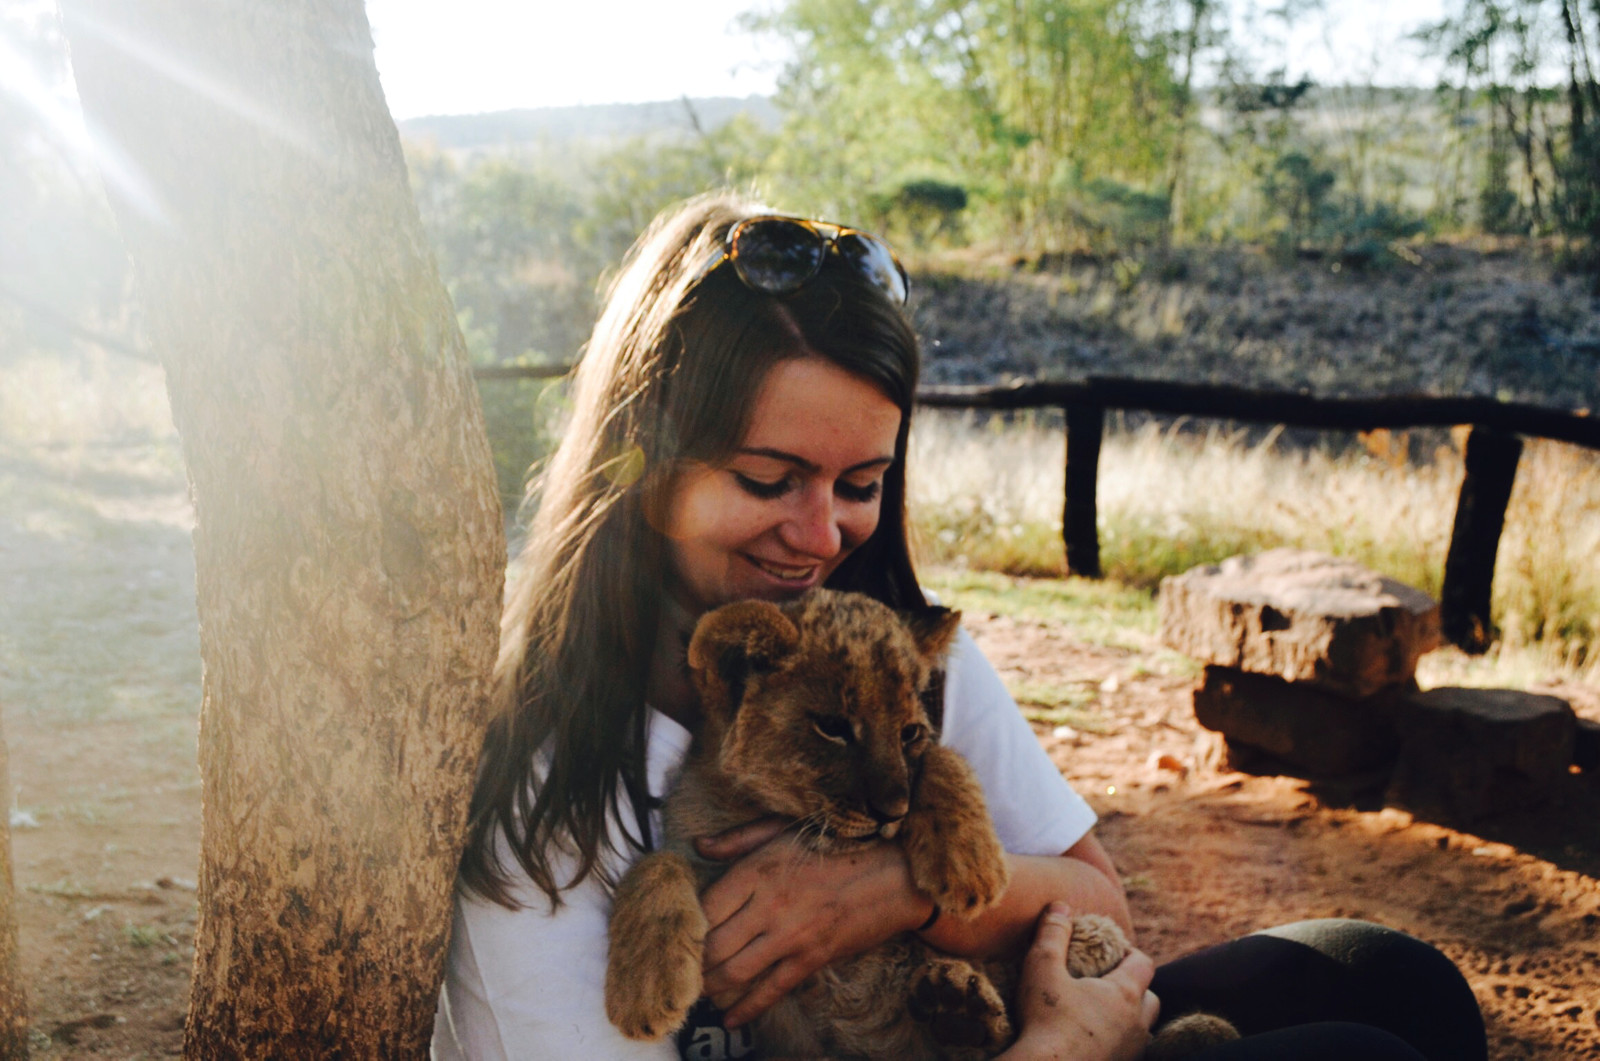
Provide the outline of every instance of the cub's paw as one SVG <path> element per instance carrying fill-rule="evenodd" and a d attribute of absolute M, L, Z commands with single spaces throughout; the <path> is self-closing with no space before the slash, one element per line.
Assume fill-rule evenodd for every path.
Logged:
<path fill-rule="evenodd" d="M 609 927 L 610 938 L 604 1001 L 608 1018 L 628 1039 L 657 1040 L 678 1028 L 702 990 L 702 949 L 708 926 L 696 894 L 692 872 L 682 857 L 659 853 L 639 861 L 618 886 Z"/>
<path fill-rule="evenodd" d="M 610 948 L 605 989 L 606 1013 L 611 1022 L 630 1040 L 657 1040 L 679 1028 L 702 989 L 701 947 L 685 925 L 661 924 L 659 930 L 639 933 L 626 942 L 614 938 Z"/>
<path fill-rule="evenodd" d="M 965 919 L 975 916 L 998 900 L 1008 884 L 1008 866 L 983 800 L 981 785 L 959 753 L 939 746 L 926 752 L 914 807 L 900 835 L 917 888 L 937 902 L 943 911 Z"/>
<path fill-rule="evenodd" d="M 1091 978 L 1102 976 L 1114 969 L 1128 953 L 1129 948 L 1125 935 L 1117 924 L 1109 918 L 1095 914 L 1086 914 L 1073 917 L 1072 933 L 1067 956 L 1067 968 L 1070 976 Z"/>
<path fill-rule="evenodd" d="M 1237 1029 L 1226 1018 L 1204 1013 L 1192 1013 L 1177 1018 L 1160 1027 L 1149 1042 L 1144 1055 L 1145 1061 L 1176 1061 L 1206 1048 L 1241 1038 Z"/>
<path fill-rule="evenodd" d="M 953 829 L 947 824 L 928 822 L 919 830 L 915 841 L 908 835 L 906 845 L 914 882 L 919 890 L 934 900 L 943 911 L 965 919 L 975 916 L 994 904 L 1004 892 L 1009 880 L 1009 871 L 1002 849 L 990 829 Z"/>
<path fill-rule="evenodd" d="M 1002 999 L 987 976 L 964 960 L 935 958 L 930 961 L 913 977 L 907 1009 L 913 1018 L 928 1025 L 931 1036 L 941 1047 L 995 1051 L 1009 1044 L 1013 1037 L 1013 1030 Z"/>

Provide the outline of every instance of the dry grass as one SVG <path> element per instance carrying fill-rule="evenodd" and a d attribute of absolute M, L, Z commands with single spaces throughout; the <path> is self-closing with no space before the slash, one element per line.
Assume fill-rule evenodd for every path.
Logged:
<path fill-rule="evenodd" d="M 1119 603 L 1109 621 L 1129 631 L 1153 625 L 1153 614 L 1132 614 L 1126 605 L 1167 575 L 1243 552 L 1290 544 L 1345 555 L 1437 595 L 1462 471 L 1458 439 L 1430 445 L 1380 432 L 1343 451 L 1296 448 L 1221 428 L 1125 429 L 1112 425 L 1102 450 L 1099 499 L 1103 566 Z M 51 473 L 28 486 L 0 466 L 0 503 L 16 519 L 26 510 L 42 543 L 86 533 L 98 540 L 94 556 L 113 557 L 126 542 L 119 532 L 184 522 L 181 464 L 160 369 L 111 355 L 88 354 L 80 357 L 12 356 L 0 374 L 0 464 L 29 465 Z M 1600 454 L 1564 444 L 1530 441 L 1523 456 L 1500 547 L 1492 615 L 1501 638 L 1485 659 L 1438 652 L 1423 664 L 1463 684 L 1521 684 L 1550 674 L 1600 682 Z M 1062 431 L 1043 416 L 981 425 L 958 414 L 923 412 L 913 437 L 911 501 L 923 562 L 948 568 L 1037 576 L 1061 575 Z M 135 494 L 158 487 L 172 492 L 173 512 L 127 511 Z"/>
<path fill-rule="evenodd" d="M 138 362 L 116 354 L 96 351 L 77 355 L 28 354 L 8 357 L 0 365 L 0 443 L 35 449 L 72 449 L 87 446 L 145 443 L 175 440 L 162 369 L 156 365 Z"/>
<path fill-rule="evenodd" d="M 1462 472 L 1458 435 L 1417 453 L 1423 445 L 1409 436 L 1375 432 L 1341 451 L 1289 447 L 1274 434 L 1252 443 L 1243 432 L 1214 427 L 1182 430 L 1147 426 L 1107 431 L 1100 463 L 1099 505 L 1102 564 L 1108 577 L 1130 586 L 1153 588 L 1163 576 L 1233 555 L 1286 544 L 1345 555 L 1437 596 Z M 1496 570 L 1493 617 L 1501 637 L 1488 663 L 1452 664 L 1452 670 L 1485 683 L 1527 672 L 1593 679 L 1600 673 L 1600 454 L 1565 444 L 1529 441 L 1508 512 Z M 948 413 L 922 416 L 913 438 L 911 507 L 924 562 L 1027 576 L 1061 574 L 1062 431 L 1040 416 L 1007 425 Z"/>

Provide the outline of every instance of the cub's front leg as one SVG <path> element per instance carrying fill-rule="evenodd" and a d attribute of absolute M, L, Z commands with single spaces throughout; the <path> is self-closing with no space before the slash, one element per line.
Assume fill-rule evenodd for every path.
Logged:
<path fill-rule="evenodd" d="M 989 816 L 980 785 L 968 764 L 957 752 L 939 745 L 925 752 L 912 806 L 900 835 L 916 886 L 947 912 L 963 918 L 976 916 L 998 900 L 1007 886 L 1009 870 Z"/>
<path fill-rule="evenodd" d="M 702 990 L 702 955 L 708 924 L 699 902 L 694 874 L 686 858 L 669 852 L 659 852 L 644 857 L 629 870 L 617 888 L 609 926 L 609 947 L 605 991 L 606 1016 L 628 1039 L 657 1040 L 678 1028 Z"/>

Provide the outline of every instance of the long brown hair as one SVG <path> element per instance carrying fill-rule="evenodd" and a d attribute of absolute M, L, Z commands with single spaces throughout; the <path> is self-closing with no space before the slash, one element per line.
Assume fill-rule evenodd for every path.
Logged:
<path fill-rule="evenodd" d="M 603 869 L 602 852 L 615 848 L 606 820 L 620 817 L 619 793 L 626 793 L 636 819 L 620 831 L 635 851 L 649 847 L 645 691 L 670 554 L 656 529 L 680 461 L 720 462 L 736 450 L 765 372 L 782 359 L 818 355 L 871 382 L 903 411 L 893 465 L 885 472 L 879 526 L 836 570 L 828 585 L 868 593 L 897 608 L 922 602 L 906 543 L 904 458 L 919 364 L 917 341 L 902 311 L 875 287 L 831 259 L 800 291 L 781 297 L 750 290 L 729 267 L 697 277 L 737 221 L 759 211 L 731 194 L 700 196 L 659 217 L 635 244 L 616 279 L 574 379 L 574 412 L 559 448 L 536 487 L 538 505 L 504 615 L 495 690 L 496 710 L 486 740 L 461 869 L 461 883 L 491 900 L 515 907 L 498 840 L 555 906 L 560 891 Z M 572 879 L 555 880 L 550 852 L 558 847 L 577 859 Z"/>

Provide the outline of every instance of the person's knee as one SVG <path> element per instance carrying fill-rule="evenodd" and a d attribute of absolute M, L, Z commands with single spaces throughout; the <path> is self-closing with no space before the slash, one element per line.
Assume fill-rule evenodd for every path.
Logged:
<path fill-rule="evenodd" d="M 1297 1026 L 1257 1035 L 1208 1049 L 1190 1056 L 1186 1061 L 1349 1061 L 1354 1057 L 1365 1061 L 1425 1061 L 1424 1057 L 1399 1037 L 1373 1027 L 1359 1024 L 1326 1022 Z"/>
<path fill-rule="evenodd" d="M 1393 982 L 1397 987 L 1415 983 L 1457 985 L 1471 995 L 1464 978 L 1451 960 L 1433 946 L 1413 936 L 1372 922 L 1348 919 L 1314 919 L 1286 924 L 1251 934 L 1287 940 L 1307 946 L 1356 974 L 1363 983 Z"/>
<path fill-rule="evenodd" d="M 1365 1002 L 1360 1007 L 1371 1020 L 1402 1035 L 1429 1057 L 1472 1061 L 1486 1057 L 1486 1040 L 1481 1012 L 1466 979 L 1452 961 L 1434 946 L 1407 934 L 1371 922 L 1343 919 L 1319 919 L 1278 926 L 1255 934 L 1302 944 L 1345 969 Z"/>

